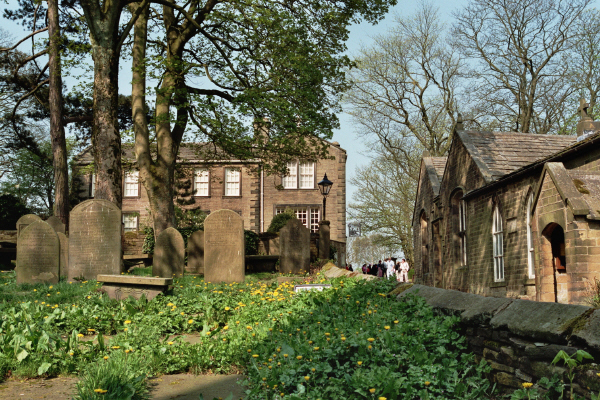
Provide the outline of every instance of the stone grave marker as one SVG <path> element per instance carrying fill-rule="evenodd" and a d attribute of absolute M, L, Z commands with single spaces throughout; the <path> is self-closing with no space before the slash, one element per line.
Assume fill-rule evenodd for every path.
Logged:
<path fill-rule="evenodd" d="M 65 226 L 62 221 L 58 217 L 54 216 L 50 216 L 46 221 L 48 223 L 54 228 L 57 233 L 65 233 Z"/>
<path fill-rule="evenodd" d="M 195 232 L 188 238 L 188 242 L 187 249 L 188 259 L 187 270 L 191 272 L 191 273 L 204 274 L 204 238 L 205 236 L 204 231 L 200 230 Z"/>
<path fill-rule="evenodd" d="M 75 278 L 96 279 L 98 274 L 120 274 L 121 270 L 122 249 L 121 238 L 121 211 L 116 205 L 109 201 L 101 199 L 90 199 L 79 204 L 70 212 L 69 253 L 68 280 L 74 280 Z"/>
<path fill-rule="evenodd" d="M 59 240 L 60 246 L 60 276 L 68 276 L 68 258 L 69 253 L 68 242 L 68 238 L 65 234 L 61 232 L 57 232 Z"/>
<path fill-rule="evenodd" d="M 30 224 L 22 230 L 18 240 L 16 278 L 17 284 L 30 283 L 59 283 L 59 272 L 60 245 L 59 239 L 53 228 L 47 223 L 40 219 Z"/>
<path fill-rule="evenodd" d="M 184 239 L 179 231 L 173 227 L 169 227 L 161 232 L 157 237 L 154 250 L 152 273 L 155 277 L 167 278 L 178 277 L 184 274 L 185 246 Z"/>
<path fill-rule="evenodd" d="M 280 259 L 280 272 L 284 273 L 302 274 L 310 272 L 310 230 L 304 226 L 299 219 L 294 218 L 288 221 L 286 225 L 279 231 Z"/>
<path fill-rule="evenodd" d="M 23 229 L 24 229 L 30 224 L 41 219 L 40 217 L 34 214 L 27 214 L 19 218 L 19 219 L 16 224 L 17 234 L 17 239 L 19 236 Z"/>
<path fill-rule="evenodd" d="M 239 282 L 245 281 L 245 244 L 244 237 L 243 220 L 236 212 L 229 210 L 219 210 L 212 213 L 205 219 L 204 226 L 205 244 L 204 261 L 205 281 L 213 283 L 226 282 L 224 283 Z"/>

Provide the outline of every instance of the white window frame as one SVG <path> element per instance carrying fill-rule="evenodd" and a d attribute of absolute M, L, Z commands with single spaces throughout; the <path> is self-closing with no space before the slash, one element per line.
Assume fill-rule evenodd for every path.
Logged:
<path fill-rule="evenodd" d="M 225 179 L 224 196 L 229 197 L 237 197 L 241 196 L 241 168 L 225 168 Z"/>
<path fill-rule="evenodd" d="M 122 215 L 123 228 L 124 232 L 137 232 L 139 227 L 138 222 L 138 214 L 133 212 L 127 213 L 129 212 L 123 212 Z"/>
<path fill-rule="evenodd" d="M 90 196 L 90 198 L 94 198 L 95 194 L 96 179 L 96 175 L 94 172 L 91 176 Z"/>
<path fill-rule="evenodd" d="M 202 197 L 206 197 L 210 196 L 210 173 L 208 168 L 196 168 L 194 171 L 194 196 Z"/>
<path fill-rule="evenodd" d="M 494 270 L 494 282 L 504 282 L 505 278 L 504 264 L 503 239 L 503 225 L 499 207 L 498 204 L 494 205 L 492 226 L 493 246 Z"/>
<path fill-rule="evenodd" d="M 526 211 L 527 213 L 526 217 L 527 239 L 527 251 L 528 273 L 529 279 L 535 279 L 535 269 L 534 248 L 533 237 L 532 222 L 531 217 L 533 206 L 533 195 L 534 194 L 530 193 L 527 199 L 527 207 Z"/>
<path fill-rule="evenodd" d="M 315 171 L 316 163 L 308 161 L 293 161 L 287 163 L 288 175 L 282 176 L 282 185 L 284 189 L 315 189 Z"/>
<path fill-rule="evenodd" d="M 316 205 L 310 206 L 299 206 L 301 207 L 293 206 L 294 207 L 286 206 L 276 206 L 276 215 L 283 213 L 286 209 L 290 208 L 294 210 L 296 218 L 298 218 L 303 224 L 306 227 L 312 232 L 314 233 L 318 232 L 319 228 L 319 223 L 321 219 L 320 207 Z"/>
<path fill-rule="evenodd" d="M 139 197 L 139 171 L 130 171 L 125 173 L 124 184 L 124 192 L 123 197 Z"/>
<path fill-rule="evenodd" d="M 459 200 L 459 232 L 461 251 L 461 266 L 467 266 L 467 259 L 466 236 L 466 220 L 467 208 L 465 200 Z"/>

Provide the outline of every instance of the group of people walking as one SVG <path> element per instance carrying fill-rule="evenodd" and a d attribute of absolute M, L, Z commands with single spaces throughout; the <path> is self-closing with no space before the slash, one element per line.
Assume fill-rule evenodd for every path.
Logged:
<path fill-rule="evenodd" d="M 408 282 L 408 272 L 410 268 L 409 265 L 404 258 L 400 261 L 395 263 L 391 257 L 383 261 L 379 260 L 379 262 L 375 264 L 363 264 L 361 269 L 363 274 L 368 274 L 389 279 L 395 277 L 398 282 Z M 351 271 L 352 266 L 348 267 Z"/>

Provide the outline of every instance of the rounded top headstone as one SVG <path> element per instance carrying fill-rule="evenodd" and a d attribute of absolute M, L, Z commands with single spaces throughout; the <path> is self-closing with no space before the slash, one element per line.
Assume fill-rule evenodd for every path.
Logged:
<path fill-rule="evenodd" d="M 53 227 L 56 232 L 65 233 L 65 226 L 61 219 L 55 216 L 51 216 L 45 221 Z"/>
<path fill-rule="evenodd" d="M 80 203 L 74 207 L 71 213 L 78 212 L 84 212 L 84 210 L 90 207 L 95 205 L 97 206 L 106 207 L 110 209 L 119 210 L 120 212 L 120 208 L 115 204 L 110 201 L 103 199 L 90 199 Z"/>
<path fill-rule="evenodd" d="M 20 236 L 21 232 L 24 228 L 25 227 L 30 224 L 37 221 L 42 221 L 42 219 L 38 216 L 34 214 L 27 214 L 21 217 L 20 217 L 16 223 L 17 235 Z"/>

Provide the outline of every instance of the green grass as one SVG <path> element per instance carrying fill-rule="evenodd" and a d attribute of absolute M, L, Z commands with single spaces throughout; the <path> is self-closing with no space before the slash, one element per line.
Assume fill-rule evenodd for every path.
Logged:
<path fill-rule="evenodd" d="M 446 398 L 477 398 L 489 389 L 489 383 L 481 376 L 485 368 L 471 364 L 472 357 L 464 353 L 465 343 L 455 330 L 456 318 L 436 316 L 418 297 L 402 303 L 386 295 L 394 286 L 394 282 L 382 280 L 371 281 L 316 278 L 320 282 L 333 284 L 333 289 L 294 295 L 292 282 L 279 286 L 273 281 L 277 274 L 262 273 L 249 276 L 243 284 L 207 284 L 199 275 L 175 278 L 173 292 L 150 301 L 129 299 L 122 301 L 111 300 L 99 291 L 100 285 L 93 281 L 74 283 L 61 282 L 55 285 L 15 285 L 14 273 L 0 274 L 0 374 L 10 369 L 14 375 L 29 377 L 77 374 L 82 378 L 78 393 L 81 399 L 118 398 L 128 386 L 140 384 L 139 376 L 181 372 L 245 373 L 248 377 L 249 399 L 306 398 L 339 399 L 372 398 L 371 389 L 379 396 L 389 398 L 424 398 L 429 394 Z M 125 380 L 105 372 L 107 368 L 121 373 Z M 184 340 L 184 334 L 195 336 L 194 345 Z M 133 375 L 128 368 L 129 360 L 135 366 Z M 96 393 L 93 389 L 108 390 L 104 395 Z M 122 368 L 112 367 L 115 362 L 122 364 Z"/>

